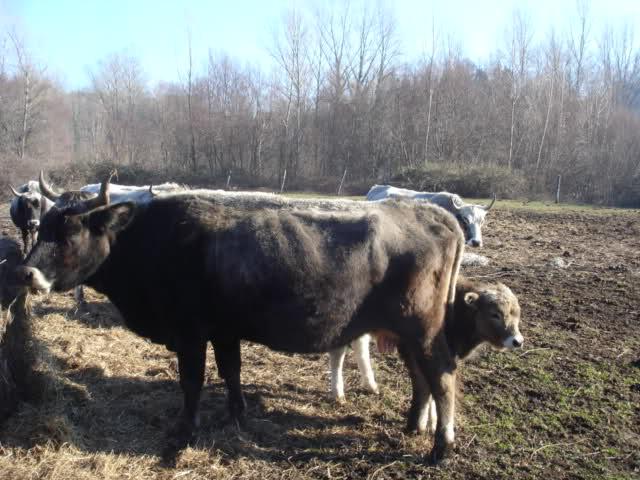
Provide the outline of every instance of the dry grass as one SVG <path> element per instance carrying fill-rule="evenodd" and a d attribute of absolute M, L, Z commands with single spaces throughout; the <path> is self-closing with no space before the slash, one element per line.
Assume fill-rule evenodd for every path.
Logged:
<path fill-rule="evenodd" d="M 397 357 L 374 354 L 375 368 L 382 392 L 378 397 L 367 394 L 360 388 L 354 360 L 348 355 L 345 370 L 348 403 L 336 406 L 328 398 L 328 364 L 326 355 L 284 355 L 253 344 L 243 344 L 243 381 L 249 405 L 247 429 L 240 431 L 228 422 L 224 392 L 209 351 L 206 387 L 202 397 L 202 424 L 196 441 L 176 458 L 174 466 L 162 461 L 166 432 L 179 412 L 182 400 L 174 355 L 126 330 L 112 307 L 101 295 L 88 291 L 89 310 L 76 313 L 71 293 L 35 298 L 33 327 L 38 375 L 44 382 L 40 398 L 22 408 L 0 431 L 0 479 L 75 479 L 330 478 L 637 478 L 640 474 L 640 335 L 637 330 L 640 266 L 637 233 L 640 220 L 576 212 L 551 214 L 497 209 L 489 221 L 484 252 L 493 262 L 487 267 L 475 267 L 468 274 L 499 278 L 514 288 L 523 306 L 523 331 L 529 346 L 517 355 L 484 351 L 463 368 L 456 454 L 447 466 L 431 467 L 422 460 L 432 445 L 430 438 L 402 434 L 410 390 L 404 369 Z M 547 259 L 567 252 L 572 265 L 566 270 L 548 268 Z"/>

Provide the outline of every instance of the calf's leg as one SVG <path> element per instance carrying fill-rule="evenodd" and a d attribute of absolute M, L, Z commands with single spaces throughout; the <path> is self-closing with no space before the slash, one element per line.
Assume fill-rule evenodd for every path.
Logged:
<path fill-rule="evenodd" d="M 240 427 L 244 422 L 244 416 L 246 404 L 242 391 L 240 376 L 241 370 L 241 363 L 240 340 L 221 341 L 217 340 L 212 342 L 214 347 L 215 357 L 218 370 L 220 377 L 224 379 L 227 389 L 229 413 L 232 420 L 236 422 Z"/>
<path fill-rule="evenodd" d="M 423 355 L 417 356 L 418 364 L 430 387 L 435 403 L 437 415 L 436 429 L 434 446 L 431 455 L 433 461 L 437 462 L 446 456 L 453 448 L 455 439 L 454 426 L 455 402 L 455 363 L 450 354 L 444 334 L 440 333 L 434 339 L 430 348 L 423 348 Z"/>
<path fill-rule="evenodd" d="M 430 434 L 435 434 L 437 425 L 437 414 L 435 401 L 433 399 L 430 394 L 428 402 L 428 415 L 426 420 L 425 427 Z"/>
<path fill-rule="evenodd" d="M 412 386 L 412 396 L 410 408 L 408 414 L 406 430 L 412 432 L 424 433 L 426 429 L 428 410 L 430 395 L 430 387 L 418 364 L 415 351 L 405 345 L 399 345 L 397 349 L 409 372 Z"/>

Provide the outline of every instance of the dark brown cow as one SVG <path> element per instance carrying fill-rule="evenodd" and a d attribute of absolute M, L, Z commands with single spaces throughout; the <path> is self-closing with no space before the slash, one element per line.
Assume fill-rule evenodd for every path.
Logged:
<path fill-rule="evenodd" d="M 254 341 L 280 351 L 307 353 L 329 351 L 375 329 L 397 337 L 418 392 L 420 382 L 429 385 L 438 409 L 438 425 L 432 457 L 439 460 L 453 443 L 455 363 L 446 342 L 443 325 L 446 310 L 452 306 L 464 238 L 455 218 L 440 208 L 395 200 L 361 212 L 323 212 L 307 209 L 246 209 L 223 206 L 208 197 L 187 192 L 153 200 L 146 207 L 124 202 L 80 212 L 76 209 L 52 209 L 42 220 L 39 239 L 18 274 L 33 289 L 64 291 L 84 282 L 106 295 L 118 307 L 130 329 L 177 352 L 181 385 L 185 395 L 183 414 L 172 437 L 180 446 L 191 437 L 197 423 L 198 403 L 203 382 L 207 341 L 213 343 L 219 374 L 226 382 L 231 416 L 240 422 L 246 409 L 240 382 L 240 340 Z M 414 397 L 413 404 L 426 401 L 421 397 Z"/>

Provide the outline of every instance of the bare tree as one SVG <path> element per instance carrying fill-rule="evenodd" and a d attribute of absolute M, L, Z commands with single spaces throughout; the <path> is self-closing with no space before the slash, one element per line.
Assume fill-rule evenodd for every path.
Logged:
<path fill-rule="evenodd" d="M 513 163 L 514 143 L 516 132 L 516 125 L 518 112 L 517 107 L 519 101 L 523 90 L 526 77 L 525 75 L 529 58 L 529 49 L 532 38 L 532 34 L 529 20 L 523 12 L 516 10 L 512 17 L 512 21 L 511 30 L 509 34 L 509 47 L 508 66 L 510 71 L 511 83 L 511 90 L 510 94 L 511 106 L 511 114 L 508 157 L 507 168 L 511 170 Z"/>

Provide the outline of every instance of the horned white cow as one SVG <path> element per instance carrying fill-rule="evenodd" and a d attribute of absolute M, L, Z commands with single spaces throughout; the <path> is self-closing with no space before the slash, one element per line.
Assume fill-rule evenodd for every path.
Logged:
<path fill-rule="evenodd" d="M 371 201 L 382 200 L 386 198 L 408 198 L 418 200 L 423 200 L 438 205 L 452 213 L 457 219 L 461 226 L 465 235 L 466 244 L 473 247 L 482 247 L 482 235 L 481 228 L 485 220 L 486 213 L 491 209 L 494 204 L 496 199 L 495 195 L 490 204 L 486 206 L 465 203 L 457 194 L 446 192 L 420 192 L 412 190 L 394 187 L 389 185 L 374 185 L 367 194 L 367 200 Z"/>

